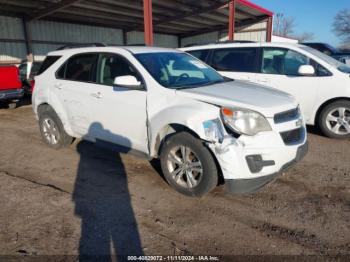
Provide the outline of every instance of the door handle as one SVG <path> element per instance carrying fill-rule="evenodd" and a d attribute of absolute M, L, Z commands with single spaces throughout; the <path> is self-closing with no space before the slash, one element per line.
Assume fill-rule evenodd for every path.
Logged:
<path fill-rule="evenodd" d="M 102 98 L 102 93 L 100 92 L 95 92 L 97 93 L 92 93 L 90 94 L 91 96 L 99 99 Z"/>
<path fill-rule="evenodd" d="M 62 84 L 60 83 L 56 83 L 54 86 L 55 88 L 61 90 L 62 88 Z"/>

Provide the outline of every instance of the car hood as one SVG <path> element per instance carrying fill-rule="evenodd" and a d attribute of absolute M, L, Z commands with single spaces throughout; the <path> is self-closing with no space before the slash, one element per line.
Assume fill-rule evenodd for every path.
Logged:
<path fill-rule="evenodd" d="M 262 114 L 266 117 L 272 117 L 277 113 L 289 110 L 297 107 L 297 101 L 290 95 L 281 91 L 260 85 L 235 80 L 231 82 L 227 82 L 201 87 L 177 90 L 175 94 L 182 96 L 213 104 L 220 106 L 244 108 L 256 111 Z"/>

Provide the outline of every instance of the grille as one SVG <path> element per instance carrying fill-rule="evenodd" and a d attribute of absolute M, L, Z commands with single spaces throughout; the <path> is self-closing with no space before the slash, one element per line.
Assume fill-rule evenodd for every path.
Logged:
<path fill-rule="evenodd" d="M 274 122 L 277 124 L 286 122 L 295 120 L 299 118 L 300 116 L 300 112 L 299 107 L 297 108 L 283 112 L 276 114 L 275 114 L 274 118 Z"/>
<path fill-rule="evenodd" d="M 284 132 L 281 132 L 280 134 L 283 140 L 286 145 L 293 145 L 298 144 L 298 143 L 303 141 L 305 136 L 305 131 L 303 127 L 300 128 Z"/>

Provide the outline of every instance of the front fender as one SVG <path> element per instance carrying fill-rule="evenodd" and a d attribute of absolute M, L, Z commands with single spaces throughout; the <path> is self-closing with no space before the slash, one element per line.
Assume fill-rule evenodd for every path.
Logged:
<path fill-rule="evenodd" d="M 204 140 L 209 140 L 205 135 L 204 127 L 203 126 L 203 122 L 210 120 L 216 119 L 220 117 L 220 108 L 216 106 L 200 102 L 192 101 L 192 103 L 184 105 L 185 104 L 171 106 L 154 114 L 149 120 L 149 131 L 150 153 L 153 157 L 157 155 L 157 143 L 162 135 L 170 125 L 175 124 L 183 126 L 195 133 L 198 137 Z"/>

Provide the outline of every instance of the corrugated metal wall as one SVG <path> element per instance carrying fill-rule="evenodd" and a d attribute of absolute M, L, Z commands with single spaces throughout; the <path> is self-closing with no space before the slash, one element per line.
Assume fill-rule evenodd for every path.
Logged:
<path fill-rule="evenodd" d="M 154 34 L 154 45 L 156 46 L 173 48 L 177 48 L 178 46 L 178 38 L 177 36 L 162 34 Z M 131 45 L 134 44 L 144 44 L 144 32 L 133 31 L 127 33 L 127 44 Z"/>
<path fill-rule="evenodd" d="M 261 42 L 266 42 L 266 38 L 267 34 L 266 35 L 267 22 L 261 22 L 246 27 L 237 32 L 235 32 L 235 40 L 243 40 Z M 226 32 L 222 32 L 220 39 L 222 41 L 226 40 L 228 39 L 227 34 L 227 30 Z"/>
<path fill-rule="evenodd" d="M 110 28 L 74 24 L 39 20 L 31 23 L 30 28 L 32 43 L 32 48 L 35 60 L 42 60 L 47 53 L 58 48 L 66 43 L 87 43 L 100 42 L 108 44 L 123 45 L 123 34 L 122 30 Z M 26 57 L 26 47 L 24 37 L 23 25 L 20 18 L 16 18 L 4 16 L 0 16 L 0 39 L 6 39 L 6 42 L 0 40 L 0 62 L 18 62 Z M 162 34 L 154 34 L 154 41 L 156 46 L 177 48 L 178 44 L 178 36 Z M 127 32 L 127 44 L 144 44 L 144 39 L 143 32 Z M 13 41 L 8 41 L 12 39 Z"/>
<path fill-rule="evenodd" d="M 39 20 L 31 23 L 30 27 L 34 57 L 37 60 L 42 60 L 46 53 L 56 49 L 66 43 L 103 42 L 103 43 L 121 45 L 123 44 L 123 34 L 122 30 L 110 28 L 73 24 Z M 6 41 L 0 41 L 0 62 L 9 61 L 13 62 L 15 60 L 19 61 L 26 58 L 26 47 L 24 39 L 24 33 L 22 21 L 18 18 L 4 16 L 0 16 L 0 39 L 6 39 Z M 235 40 L 266 41 L 266 22 L 262 22 L 247 27 L 235 33 Z M 181 41 L 181 46 L 197 43 L 205 43 L 218 41 L 227 39 L 227 32 L 214 32 L 183 38 Z M 178 36 L 162 34 L 154 34 L 154 40 L 155 46 L 167 47 L 178 48 Z M 144 39 L 143 32 L 134 32 L 127 32 L 127 44 L 144 44 Z"/>
<path fill-rule="evenodd" d="M 63 42 L 81 42 L 85 43 L 98 42 L 102 42 L 108 44 L 123 44 L 123 38 L 122 31 L 118 29 L 100 27 L 57 22 L 47 21 L 42 21 L 38 20 L 31 23 L 31 30 L 32 40 L 41 40 Z"/>
<path fill-rule="evenodd" d="M 5 39 L 12 39 L 20 41 L 8 42 L 3 42 L 5 41 L 0 42 L 0 61 L 18 61 L 26 57 L 26 47 L 24 41 L 24 36 L 23 27 L 21 19 L 12 17 L 0 16 L 0 38 Z"/>
<path fill-rule="evenodd" d="M 235 33 L 235 40 L 244 40 L 260 42 L 266 42 L 266 34 L 267 22 L 261 22 L 246 27 Z M 228 40 L 228 34 L 227 30 L 223 30 L 225 31 L 220 31 L 198 35 L 193 36 L 184 38 L 181 41 L 181 46 L 184 46 L 192 44 L 208 43 L 212 43 L 218 41 L 223 41 Z"/>
<path fill-rule="evenodd" d="M 186 46 L 192 44 L 210 43 L 218 41 L 219 37 L 219 32 L 210 32 L 212 33 L 208 33 L 197 35 L 184 38 L 181 39 L 181 46 Z"/>
<path fill-rule="evenodd" d="M 110 28 L 82 25 L 48 21 L 34 21 L 30 26 L 31 30 L 32 44 L 35 59 L 42 60 L 46 53 L 56 49 L 66 43 L 89 43 L 100 42 L 108 44 L 123 45 L 123 35 L 122 30 Z M 46 41 L 49 43 L 38 43 L 35 41 Z"/>

